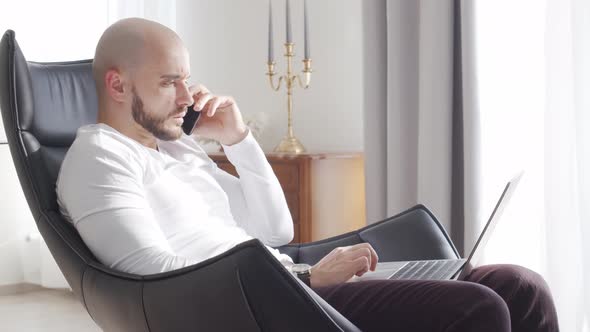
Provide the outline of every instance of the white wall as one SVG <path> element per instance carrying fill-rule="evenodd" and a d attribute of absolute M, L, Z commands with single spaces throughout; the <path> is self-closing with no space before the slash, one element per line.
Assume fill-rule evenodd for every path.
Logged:
<path fill-rule="evenodd" d="M 0 173 L 0 206 L 1 210 L 0 221 L 0 285 L 18 283 L 24 281 L 24 274 L 23 265 L 21 257 L 26 241 L 26 235 L 37 230 L 20 186 L 9 150 L 8 145 L 0 145 L 0 165 L 2 165 L 2 170 Z"/>
<path fill-rule="evenodd" d="M 183 39 L 191 54 L 192 81 L 202 83 L 215 93 L 235 96 L 245 117 L 262 111 L 268 115 L 268 123 L 260 141 L 265 151 L 271 151 L 287 132 L 286 91 L 272 92 L 265 76 L 267 70 L 268 0 L 177 0 L 177 31 Z M 361 0 L 309 0 L 308 4 L 313 70 L 311 88 L 307 90 L 296 89 L 294 93 L 294 133 L 310 151 L 363 151 L 363 122 L 362 109 L 363 81 Z M 285 0 L 273 0 L 275 47 L 275 59 L 279 73 L 284 73 L 285 63 L 283 43 L 285 39 Z M 294 65 L 295 70 L 300 71 L 303 52 L 303 0 L 291 0 L 292 18 L 296 57 Z"/>

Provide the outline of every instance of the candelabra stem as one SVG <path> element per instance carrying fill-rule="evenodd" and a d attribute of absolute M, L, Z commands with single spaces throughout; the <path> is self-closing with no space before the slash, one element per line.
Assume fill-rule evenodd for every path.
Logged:
<path fill-rule="evenodd" d="M 287 68 L 286 75 L 280 77 L 277 86 L 274 85 L 273 76 L 275 75 L 274 68 L 274 62 L 268 62 L 269 69 L 268 73 L 270 85 L 273 90 L 278 91 L 280 88 L 281 79 L 284 79 L 287 90 L 287 101 L 288 121 L 287 134 L 279 144 L 275 147 L 274 151 L 282 153 L 293 153 L 297 154 L 306 152 L 304 147 L 294 135 L 292 116 L 293 106 L 293 89 L 296 79 L 303 88 L 308 88 L 309 84 L 309 76 L 311 73 L 311 60 L 304 60 L 304 69 L 306 85 L 301 84 L 300 75 L 293 75 L 292 59 L 294 55 L 293 48 L 293 43 L 285 43 L 285 55 L 287 62 Z"/>
<path fill-rule="evenodd" d="M 292 106 L 293 108 L 292 99 L 292 94 L 291 90 L 289 90 L 288 95 L 288 120 L 288 136 L 289 138 L 294 137 L 293 129 L 292 114 Z"/>

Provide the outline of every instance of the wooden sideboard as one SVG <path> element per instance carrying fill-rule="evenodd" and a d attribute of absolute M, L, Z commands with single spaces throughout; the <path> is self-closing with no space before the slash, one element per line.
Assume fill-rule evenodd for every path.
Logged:
<path fill-rule="evenodd" d="M 277 177 L 283 189 L 294 223 L 294 243 L 301 243 L 319 240 L 360 228 L 366 224 L 365 205 L 364 161 L 361 153 L 309 153 L 296 155 L 292 154 L 266 153 L 267 158 Z M 237 176 L 235 169 L 222 152 L 209 154 L 212 160 L 222 169 Z"/>

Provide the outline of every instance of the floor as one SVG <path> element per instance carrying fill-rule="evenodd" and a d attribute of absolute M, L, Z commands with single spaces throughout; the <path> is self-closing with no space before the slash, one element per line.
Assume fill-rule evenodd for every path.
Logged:
<path fill-rule="evenodd" d="M 82 305 L 69 290 L 58 290 L 39 288 L 29 289 L 12 294 L 6 294 L 0 295 L 0 330 L 8 332 L 34 332 L 38 331 L 49 332 L 92 332 L 101 330 L 92 320 Z"/>

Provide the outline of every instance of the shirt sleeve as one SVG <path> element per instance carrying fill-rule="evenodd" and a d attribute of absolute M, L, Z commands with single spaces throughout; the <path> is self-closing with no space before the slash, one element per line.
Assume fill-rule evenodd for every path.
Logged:
<path fill-rule="evenodd" d="M 143 191 L 142 184 L 143 172 L 139 162 L 131 156 L 108 149 L 101 149 L 98 154 L 90 151 L 79 151 L 75 158 L 66 158 L 59 174 L 57 191 L 60 207 L 75 226 L 83 240 L 99 261 L 112 268 L 125 272 L 143 275 L 173 270 L 194 264 L 189 258 L 176 255 L 170 247 L 157 223 Z"/>
<path fill-rule="evenodd" d="M 239 177 L 239 179 L 216 167 L 213 175 L 229 197 L 232 214 L 239 226 L 246 230 L 248 234 L 260 240 L 268 246 L 277 246 L 287 244 L 292 240 L 294 235 L 292 218 L 285 199 L 284 193 L 275 175 L 262 150 L 250 132 L 245 139 L 238 143 L 230 146 L 223 146 L 228 159 L 235 167 Z"/>

